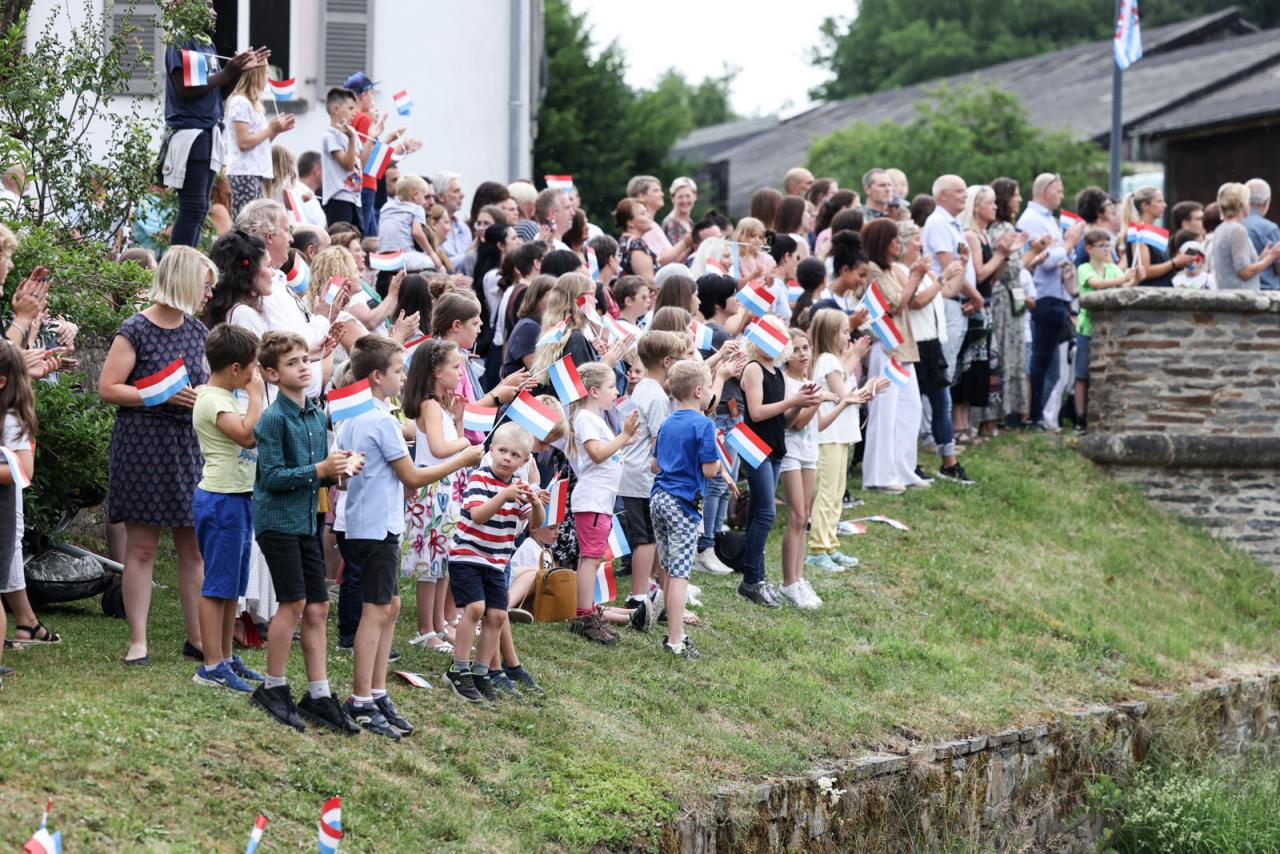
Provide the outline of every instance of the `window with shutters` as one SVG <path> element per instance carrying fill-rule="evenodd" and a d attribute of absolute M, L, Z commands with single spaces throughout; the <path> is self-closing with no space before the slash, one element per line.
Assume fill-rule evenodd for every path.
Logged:
<path fill-rule="evenodd" d="M 370 34 L 372 21 L 371 0 L 324 0 L 324 24 L 322 30 L 322 73 L 320 77 L 320 89 L 322 93 L 330 87 L 341 86 L 349 75 L 362 70 L 370 72 L 372 49 Z"/>
<path fill-rule="evenodd" d="M 163 47 L 158 21 L 159 8 L 157 3 L 141 2 L 127 4 L 109 2 L 108 15 L 111 34 L 126 33 L 124 52 L 124 65 L 129 71 L 129 81 L 126 88 L 121 94 L 134 95 L 152 95 L 162 91 Z"/>

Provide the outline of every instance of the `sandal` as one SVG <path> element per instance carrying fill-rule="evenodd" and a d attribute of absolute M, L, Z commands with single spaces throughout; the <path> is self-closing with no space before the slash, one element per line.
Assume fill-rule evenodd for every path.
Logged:
<path fill-rule="evenodd" d="M 61 642 L 61 637 L 47 628 L 43 623 L 37 621 L 35 626 L 15 625 L 15 634 L 14 641 L 15 645 L 53 645 Z M 29 634 L 30 638 L 19 638 L 15 635 L 18 630 Z"/>
<path fill-rule="evenodd" d="M 443 632 L 431 634 L 423 647 L 427 650 L 441 654 L 452 654 L 455 648 L 453 644 L 446 640 Z M 431 641 L 433 640 L 437 641 L 434 645 Z"/>

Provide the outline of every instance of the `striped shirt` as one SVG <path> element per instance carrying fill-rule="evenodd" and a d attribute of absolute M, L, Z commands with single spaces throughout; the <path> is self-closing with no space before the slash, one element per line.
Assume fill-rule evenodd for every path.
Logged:
<path fill-rule="evenodd" d="M 518 533 L 528 513 L 518 500 L 509 500 L 484 523 L 474 522 L 471 517 L 472 511 L 489 501 L 511 483 L 497 478 L 490 467 L 482 466 L 472 471 L 466 485 L 460 517 L 453 535 L 449 551 L 449 562 L 477 565 L 503 571 L 514 552 Z"/>

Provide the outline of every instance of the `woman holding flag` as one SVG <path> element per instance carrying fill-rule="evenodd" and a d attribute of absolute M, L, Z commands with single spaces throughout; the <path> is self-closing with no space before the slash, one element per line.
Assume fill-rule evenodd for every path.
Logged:
<path fill-rule="evenodd" d="M 1170 258 L 1168 252 L 1169 232 L 1154 224 L 1165 212 L 1167 204 L 1161 191 L 1154 187 L 1144 187 L 1129 194 L 1122 202 L 1121 225 L 1116 248 L 1125 253 L 1126 267 L 1140 267 L 1142 275 L 1139 285 L 1150 286 L 1171 287 L 1174 274 L 1193 263 L 1194 257 L 1183 253 Z"/>
<path fill-rule="evenodd" d="M 277 114 L 270 120 L 266 119 L 261 97 L 267 85 L 267 68 L 264 64 L 246 68 L 240 76 L 226 105 L 228 128 L 235 140 L 229 147 L 227 174 L 232 194 L 232 217 L 237 216 L 244 205 L 255 199 L 264 197 L 264 182 L 273 178 L 272 144 L 277 136 L 293 128 L 295 118 L 289 114 Z"/>

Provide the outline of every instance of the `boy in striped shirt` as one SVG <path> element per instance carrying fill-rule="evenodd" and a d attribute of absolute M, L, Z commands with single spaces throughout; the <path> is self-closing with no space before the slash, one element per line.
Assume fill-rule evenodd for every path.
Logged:
<path fill-rule="evenodd" d="M 468 478 L 461 513 L 449 549 L 449 580 L 454 602 L 464 612 L 457 629 L 454 662 L 445 675 L 456 694 L 471 702 L 497 699 L 490 680 L 488 663 L 493 659 L 507 618 L 506 565 L 513 555 L 519 530 L 527 520 L 535 529 L 543 524 L 546 495 L 536 485 L 512 478 L 530 457 L 533 437 L 519 425 L 507 421 L 494 431 L 489 451 L 491 464 L 476 468 Z M 470 662 L 471 644 L 477 623 L 484 627 L 476 646 L 475 665 Z"/>

